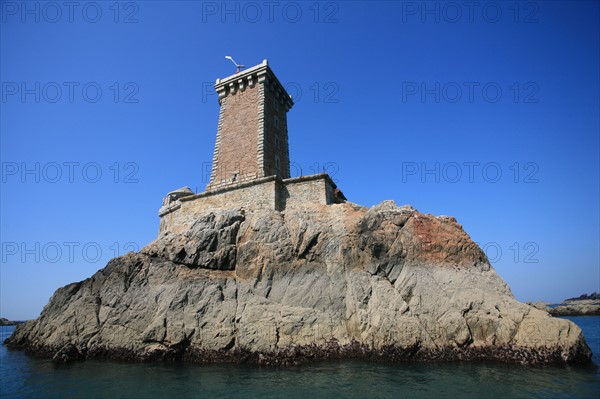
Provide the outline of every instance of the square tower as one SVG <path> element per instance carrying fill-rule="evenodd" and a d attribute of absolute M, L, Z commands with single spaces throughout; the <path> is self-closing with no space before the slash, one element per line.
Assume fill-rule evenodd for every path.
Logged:
<path fill-rule="evenodd" d="M 287 113 L 293 105 L 292 100 L 265 60 L 260 64 L 223 79 L 218 79 L 215 84 L 220 106 L 219 120 L 210 181 L 205 192 L 195 193 L 186 187 L 168 193 L 159 210 L 160 232 L 181 232 L 209 209 L 214 208 L 233 209 L 233 208 L 282 210 L 289 209 L 303 209 L 314 204 L 327 205 L 344 202 L 346 198 L 327 173 L 290 178 Z"/>
<path fill-rule="evenodd" d="M 268 65 L 266 59 L 262 63 L 223 79 L 217 79 L 215 86 L 219 98 L 220 112 L 210 181 L 206 189 L 208 191 L 215 190 L 264 177 L 275 176 L 284 179 L 290 178 L 290 168 L 287 121 L 287 113 L 293 105 L 293 101 Z"/>

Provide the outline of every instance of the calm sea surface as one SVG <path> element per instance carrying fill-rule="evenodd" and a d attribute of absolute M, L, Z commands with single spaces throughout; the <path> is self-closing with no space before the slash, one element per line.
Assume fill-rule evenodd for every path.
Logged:
<path fill-rule="evenodd" d="M 154 364 L 129 364 L 104 361 L 87 361 L 57 367 L 49 361 L 30 358 L 23 353 L 0 346 L 0 398 L 209 398 L 280 398 L 287 397 L 330 398 L 445 398 L 600 398 L 600 370 L 596 367 L 552 367 L 526 368 L 522 366 L 488 363 L 410 364 L 383 364 L 354 361 L 324 362 L 312 365 L 279 369 L 225 365 L 209 366 Z M 594 354 L 594 363 L 600 366 L 600 316 L 567 317 L 581 327 Z M 11 334 L 15 327 L 0 327 L 0 339 L 3 340 Z"/>

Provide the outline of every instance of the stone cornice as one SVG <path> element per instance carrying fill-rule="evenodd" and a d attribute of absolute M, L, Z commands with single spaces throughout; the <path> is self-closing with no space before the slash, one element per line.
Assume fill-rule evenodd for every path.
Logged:
<path fill-rule="evenodd" d="M 218 94 L 219 102 L 225 97 L 229 95 L 234 95 L 239 91 L 243 91 L 248 87 L 252 88 L 257 84 L 263 84 L 275 93 L 276 98 L 281 99 L 282 103 L 286 106 L 286 111 L 292 108 L 294 103 L 292 99 L 268 65 L 268 61 L 264 59 L 262 63 L 230 76 L 222 79 L 217 79 L 214 87 Z"/>

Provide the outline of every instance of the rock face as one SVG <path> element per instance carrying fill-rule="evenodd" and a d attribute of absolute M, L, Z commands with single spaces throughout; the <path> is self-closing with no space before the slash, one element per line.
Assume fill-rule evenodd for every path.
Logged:
<path fill-rule="evenodd" d="M 538 302 L 527 302 L 525 303 L 537 309 L 542 310 L 548 312 L 550 308 L 549 307 L 550 303 L 541 301 L 536 301 Z"/>
<path fill-rule="evenodd" d="M 516 301 L 504 281 L 496 274 L 483 253 L 453 217 L 435 217 L 387 201 L 370 209 L 349 203 L 330 205 L 308 205 L 301 209 L 252 211 L 241 209 L 212 209 L 181 233 L 164 233 L 142 250 L 110 261 L 107 266 L 87 280 L 58 289 L 38 319 L 21 324 L 5 343 L 62 361 L 103 356 L 126 359 L 179 359 L 198 362 L 230 361 L 270 364 L 287 364 L 332 357 L 354 357 L 395 361 L 428 360 L 490 359 L 531 364 L 589 362 L 592 356 L 579 328 L 570 321 L 553 318 L 546 312 Z"/>

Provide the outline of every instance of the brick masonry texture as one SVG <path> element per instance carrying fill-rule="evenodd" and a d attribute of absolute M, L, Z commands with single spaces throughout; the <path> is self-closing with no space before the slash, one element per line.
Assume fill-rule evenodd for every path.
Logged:
<path fill-rule="evenodd" d="M 219 149 L 217 157 L 215 181 L 231 179 L 236 172 L 240 180 L 259 177 L 256 160 L 258 119 L 259 110 L 258 103 L 259 88 L 255 87 L 224 98 L 221 103 L 222 110 L 219 123 L 220 137 Z"/>

